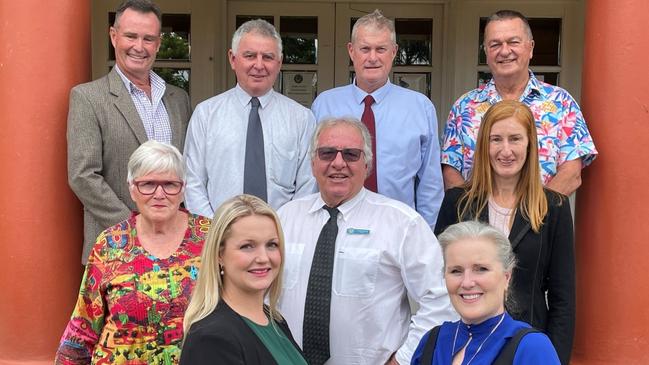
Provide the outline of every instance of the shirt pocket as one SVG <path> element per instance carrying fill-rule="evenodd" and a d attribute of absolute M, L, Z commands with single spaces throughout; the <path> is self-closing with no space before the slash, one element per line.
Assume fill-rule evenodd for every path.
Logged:
<path fill-rule="evenodd" d="M 380 255 L 380 250 L 369 248 L 346 247 L 337 251 L 337 258 L 334 270 L 334 290 L 337 295 L 351 297 L 367 297 L 373 294 L 376 284 Z"/>
<path fill-rule="evenodd" d="M 270 153 L 270 178 L 274 183 L 283 188 L 288 192 L 293 192 L 295 189 L 295 183 L 298 163 L 297 158 L 297 151 L 295 146 L 289 143 L 283 143 L 272 143 Z"/>
<path fill-rule="evenodd" d="M 294 288 L 298 280 L 300 275 L 299 271 L 301 266 L 302 258 L 304 252 L 305 244 L 287 244 L 285 247 L 285 258 L 283 274 L 283 285 L 284 289 L 288 290 Z"/>

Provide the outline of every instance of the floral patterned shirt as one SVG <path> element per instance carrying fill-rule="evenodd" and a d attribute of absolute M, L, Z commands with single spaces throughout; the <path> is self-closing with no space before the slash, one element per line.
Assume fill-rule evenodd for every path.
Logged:
<path fill-rule="evenodd" d="M 179 248 L 168 258 L 158 259 L 147 252 L 139 241 L 135 225 L 137 213 L 133 213 L 130 218 L 102 232 L 97 239 L 86 267 L 75 309 L 61 339 L 55 362 L 59 364 L 126 364 L 130 365 L 161 364 L 167 365 L 178 364 L 180 355 L 180 345 L 183 335 L 183 318 L 198 272 L 203 244 L 211 221 L 203 216 L 188 214 L 189 218 L 187 231 Z"/>
<path fill-rule="evenodd" d="M 564 89 L 539 81 L 530 70 L 530 78 L 526 87 L 519 100 L 529 106 L 535 118 L 539 148 L 539 159 L 543 183 L 548 184 L 557 172 L 558 166 L 567 161 L 582 158 L 582 166 L 587 166 L 593 161 L 597 153 L 579 106 L 569 93 Z M 491 105 L 502 100 L 496 89 L 494 81 L 492 78 L 485 86 L 471 91 L 460 97 L 452 107 L 446 125 L 441 150 L 441 163 L 449 165 L 461 172 L 464 178 L 468 179 L 473 166 L 473 157 L 477 141 L 478 132 L 483 116 Z"/>

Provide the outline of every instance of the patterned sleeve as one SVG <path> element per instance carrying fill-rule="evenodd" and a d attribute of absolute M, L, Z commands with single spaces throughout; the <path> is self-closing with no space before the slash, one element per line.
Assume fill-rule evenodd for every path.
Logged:
<path fill-rule="evenodd" d="M 589 165 L 595 158 L 598 153 L 596 149 L 580 108 L 576 101 L 566 92 L 565 98 L 562 102 L 566 113 L 562 121 L 562 130 L 564 134 L 561 142 L 559 164 L 579 158 L 582 158 L 582 167 Z"/>
<path fill-rule="evenodd" d="M 105 233 L 102 233 L 98 238 L 88 261 L 81 284 L 77 301 L 73 313 L 63 334 L 56 355 L 55 364 L 67 365 L 80 364 L 89 364 L 96 344 L 98 341 L 104 325 L 105 302 L 102 293 L 103 261 L 100 254 L 101 248 L 105 242 Z"/>
<path fill-rule="evenodd" d="M 462 145 L 460 137 L 460 130 L 462 122 L 461 110 L 460 109 L 460 105 L 457 101 L 451 108 L 445 127 L 441 149 L 441 163 L 452 166 L 460 172 L 463 170 L 463 158 Z"/>

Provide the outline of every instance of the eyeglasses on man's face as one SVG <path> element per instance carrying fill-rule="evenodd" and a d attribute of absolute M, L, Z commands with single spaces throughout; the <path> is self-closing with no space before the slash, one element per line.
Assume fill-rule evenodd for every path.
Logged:
<path fill-rule="evenodd" d="M 347 162 L 355 162 L 359 160 L 363 152 L 363 149 L 354 148 L 350 148 L 338 149 L 331 147 L 321 147 L 316 150 L 319 159 L 325 161 L 333 161 L 339 153 L 341 153 L 343 160 Z"/>
<path fill-rule="evenodd" d="M 146 180 L 144 181 L 133 181 L 133 184 L 141 194 L 146 195 L 150 195 L 154 194 L 158 187 L 158 186 L 162 187 L 165 194 L 170 195 L 176 195 L 180 193 L 184 184 L 182 181 L 156 180 Z"/>

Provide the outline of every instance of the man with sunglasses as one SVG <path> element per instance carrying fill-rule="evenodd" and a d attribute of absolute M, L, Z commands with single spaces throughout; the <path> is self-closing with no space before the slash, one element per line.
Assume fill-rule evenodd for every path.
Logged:
<path fill-rule="evenodd" d="M 389 81 L 391 68 L 398 49 L 393 21 L 376 11 L 357 20 L 352 29 L 351 40 L 346 47 L 354 66 L 355 78 L 351 84 L 325 91 L 318 96 L 311 106 L 317 121 L 332 117 L 351 116 L 359 119 L 369 127 L 375 147 L 374 170 L 365 182 L 366 188 L 402 202 L 417 210 L 430 226 L 434 226 L 443 197 L 443 185 L 440 167 L 437 117 L 434 105 L 425 95 L 393 84 Z"/>
<path fill-rule="evenodd" d="M 370 191 L 362 186 L 371 169 L 373 155 L 370 135 L 366 127 L 356 119 L 327 119 L 318 124 L 311 143 L 311 166 L 320 192 L 288 203 L 278 210 L 284 232 L 286 253 L 280 310 L 286 319 L 309 364 L 407 364 L 425 331 L 444 321 L 456 318 L 442 280 L 442 259 L 440 247 L 427 222 L 413 209 L 398 201 Z M 408 296 L 417 303 L 419 310 L 412 316 Z"/>

